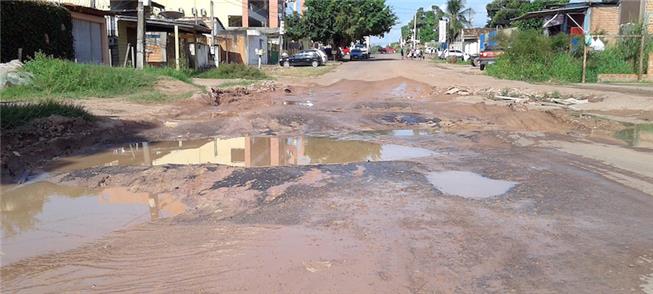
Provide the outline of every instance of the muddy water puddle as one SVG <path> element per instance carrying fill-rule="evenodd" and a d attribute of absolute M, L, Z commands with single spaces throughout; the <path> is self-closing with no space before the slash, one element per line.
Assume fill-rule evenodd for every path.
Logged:
<path fill-rule="evenodd" d="M 185 212 L 186 206 L 171 195 L 155 195 L 147 193 L 134 193 L 125 188 L 118 187 L 95 190 L 79 187 L 65 186 L 43 181 L 16 186 L 3 186 L 0 200 L 1 218 L 2 222 L 0 236 L 2 243 L 0 261 L 3 266 L 21 259 L 39 255 L 49 252 L 67 250 L 97 239 L 115 230 L 134 224 L 173 216 Z"/>
<path fill-rule="evenodd" d="M 444 193 L 465 198 L 474 199 L 478 200 L 502 195 L 506 193 L 511 189 L 518 184 L 517 182 L 502 180 L 491 179 L 472 172 L 462 171 L 445 171 L 441 172 L 432 172 L 427 175 L 427 178 L 435 188 Z"/>
<path fill-rule="evenodd" d="M 55 251 L 63 251 L 97 239 L 113 231 L 135 224 L 172 216 L 182 213 L 187 207 L 173 195 L 154 195 L 147 193 L 134 193 L 125 188 L 91 189 L 58 185 L 47 181 L 49 176 L 93 167 L 114 166 L 152 166 L 174 164 L 184 165 L 193 164 L 218 164 L 243 167 L 255 167 L 347 163 L 354 162 L 404 160 L 436 155 L 432 150 L 392 144 L 382 144 L 361 140 L 342 140 L 326 137 L 299 137 L 258 137 L 218 138 L 157 142 L 145 142 L 107 148 L 93 154 L 60 158 L 52 161 L 40 175 L 36 174 L 32 181 L 21 185 L 6 185 L 1 187 L 0 203 L 2 224 L 0 234 L 2 245 L 1 265 L 6 265 L 22 259 Z M 397 130 L 396 136 L 409 136 L 409 130 Z"/>
<path fill-rule="evenodd" d="M 638 124 L 640 125 L 635 125 L 616 132 L 614 136 L 628 144 L 629 146 L 634 147 L 649 149 L 653 149 L 653 124 Z"/>
<path fill-rule="evenodd" d="M 355 162 L 401 160 L 424 157 L 434 155 L 433 151 L 427 149 L 391 144 L 381 144 L 360 140 L 342 140 L 326 137 L 259 137 L 215 138 L 194 140 L 141 143 L 130 144 L 89 155 L 62 158 L 54 161 L 47 170 L 61 172 L 66 172 L 94 167 L 109 166 L 153 166 L 171 164 L 187 165 L 192 164 L 218 164 L 241 167 L 257 167 L 346 163 Z M 405 136 L 409 135 L 409 130 L 398 130 L 397 136 Z"/>

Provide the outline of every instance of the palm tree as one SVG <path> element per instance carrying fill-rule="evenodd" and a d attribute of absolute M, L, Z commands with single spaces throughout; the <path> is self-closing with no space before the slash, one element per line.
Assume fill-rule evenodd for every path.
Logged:
<path fill-rule="evenodd" d="M 444 11 L 439 7 L 434 5 L 433 10 L 438 14 L 444 15 L 449 20 L 447 30 L 447 42 L 451 43 L 458 37 L 460 33 L 462 28 L 471 26 L 471 15 L 475 12 L 470 8 L 465 8 L 465 0 L 448 0 L 446 10 Z"/>

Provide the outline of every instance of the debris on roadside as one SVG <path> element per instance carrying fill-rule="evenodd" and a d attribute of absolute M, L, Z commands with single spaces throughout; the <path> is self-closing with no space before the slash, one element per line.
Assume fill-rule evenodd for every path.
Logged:
<path fill-rule="evenodd" d="M 16 59 L 6 63 L 0 63 L 0 89 L 11 86 L 24 85 L 30 84 L 32 82 L 33 76 L 31 73 L 21 70 L 24 64 Z"/>
<path fill-rule="evenodd" d="M 552 99 L 553 102 L 558 104 L 567 105 L 584 104 L 589 103 L 589 100 L 587 99 L 580 100 L 573 98 L 568 98 L 566 99 Z"/>
<path fill-rule="evenodd" d="M 525 103 L 516 101 L 512 101 L 507 107 L 513 111 L 519 112 L 523 112 L 528 111 L 528 108 Z"/>
<path fill-rule="evenodd" d="M 470 90 L 457 87 L 451 87 L 444 93 L 447 95 L 455 95 L 466 96 L 471 95 L 471 91 Z"/>

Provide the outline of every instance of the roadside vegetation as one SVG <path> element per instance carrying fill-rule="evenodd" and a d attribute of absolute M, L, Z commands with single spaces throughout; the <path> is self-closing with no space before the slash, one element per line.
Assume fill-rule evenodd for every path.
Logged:
<path fill-rule="evenodd" d="M 322 66 L 316 67 L 316 68 L 308 66 L 299 67 L 289 67 L 287 68 L 276 65 L 277 66 L 267 66 L 263 68 L 263 72 L 267 75 L 277 78 L 302 77 L 314 77 L 323 75 L 334 70 L 339 64 L 334 62 L 329 62 Z"/>
<path fill-rule="evenodd" d="M 0 108 L 0 124 L 2 130 L 9 130 L 23 125 L 34 119 L 57 115 L 67 117 L 74 117 L 86 120 L 92 120 L 94 117 L 81 106 L 60 101 L 48 100 L 30 103 L 11 103 L 3 104 Z"/>
<path fill-rule="evenodd" d="M 48 57 L 43 54 L 37 53 L 33 59 L 25 63 L 23 70 L 29 73 L 33 76 L 31 84 L 9 87 L 0 91 L 0 101 L 35 101 L 54 98 L 113 97 L 128 95 L 132 96 L 136 93 L 142 93 L 151 91 L 158 80 L 163 77 L 168 77 L 192 84 L 192 77 L 226 79 L 240 79 L 257 80 L 269 78 L 266 74 L 255 68 L 244 65 L 234 64 L 220 65 L 219 68 L 201 72 L 196 72 L 187 69 L 178 71 L 173 68 L 158 68 L 150 67 L 140 71 L 129 68 L 111 67 L 101 65 L 79 64 L 66 60 Z M 170 101 L 171 96 L 148 94 L 146 99 L 140 99 L 151 101 Z M 150 99 L 154 97 L 158 99 Z"/>
<path fill-rule="evenodd" d="M 207 71 L 201 72 L 196 74 L 195 77 L 201 78 L 224 79 L 243 79 L 258 80 L 270 78 L 264 73 L 256 68 L 241 64 L 222 64 L 218 67 Z"/>
<path fill-rule="evenodd" d="M 582 69 L 583 57 L 582 46 L 583 38 L 572 40 L 568 36 L 561 34 L 552 37 L 544 36 L 540 31 L 530 30 L 516 33 L 509 38 L 500 41 L 503 48 L 508 48 L 504 54 L 498 58 L 497 63 L 488 67 L 488 74 L 499 78 L 517 80 L 521 80 L 537 82 L 569 82 L 574 83 L 582 81 Z M 601 52 L 588 52 L 586 75 L 586 82 L 597 82 L 599 74 L 632 74 L 637 72 L 639 40 L 631 39 L 616 41 L 616 44 L 606 44 L 606 49 Z M 572 42 L 581 45 L 571 46 Z M 651 49 L 650 43 L 647 52 Z"/>

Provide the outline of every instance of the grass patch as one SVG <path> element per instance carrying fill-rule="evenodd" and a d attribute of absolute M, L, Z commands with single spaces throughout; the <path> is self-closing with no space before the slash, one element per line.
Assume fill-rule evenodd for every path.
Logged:
<path fill-rule="evenodd" d="M 260 70 L 256 68 L 241 64 L 221 64 L 218 68 L 212 69 L 202 72 L 196 73 L 195 77 L 201 78 L 224 79 L 243 79 L 254 80 L 267 79 L 268 77 L 265 73 Z"/>
<path fill-rule="evenodd" d="M 156 91 L 150 91 L 152 92 L 147 92 L 135 94 L 127 96 L 127 100 L 133 101 L 134 102 L 146 104 L 151 103 L 157 103 L 170 102 L 178 100 L 187 98 L 191 96 L 193 92 L 190 92 L 179 94 L 170 95 L 172 94 L 166 94 Z"/>
<path fill-rule="evenodd" d="M 148 67 L 143 70 L 148 74 L 155 76 L 165 76 L 182 81 L 188 83 L 192 83 L 192 78 L 195 73 L 189 69 L 183 69 L 177 70 L 172 67 Z"/>
<path fill-rule="evenodd" d="M 58 97 L 76 98 L 85 96 L 106 97 L 129 93 L 134 91 L 152 86 L 156 80 L 155 76 L 149 75 L 142 71 L 124 68 L 115 68 L 99 65 L 79 64 L 65 60 L 50 58 L 38 53 L 35 58 L 25 63 L 24 70 L 33 74 L 33 82 L 29 85 L 10 87 L 0 92 L 3 100 L 15 100 L 23 98 Z"/>
<path fill-rule="evenodd" d="M 94 117 L 81 106 L 59 101 L 51 100 L 47 100 L 34 103 L 9 103 L 0 105 L 0 124 L 2 129 L 5 130 L 12 129 L 23 125 L 34 119 L 39 118 L 48 117 L 52 115 L 58 115 L 66 117 L 77 117 L 86 120 L 92 120 Z"/>

